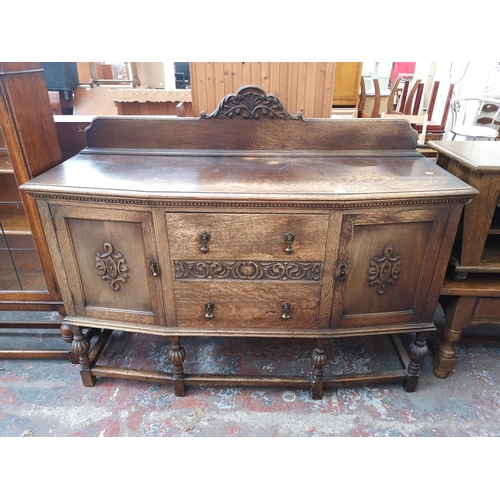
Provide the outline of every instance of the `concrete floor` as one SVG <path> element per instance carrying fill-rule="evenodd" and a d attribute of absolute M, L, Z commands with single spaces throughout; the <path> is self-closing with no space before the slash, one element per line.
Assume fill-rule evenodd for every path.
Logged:
<path fill-rule="evenodd" d="M 484 325 L 468 328 L 466 339 L 459 344 L 456 371 L 443 381 L 432 374 L 432 355 L 423 360 L 417 392 L 406 394 L 400 383 L 396 383 L 326 389 L 322 401 L 311 400 L 309 390 L 261 388 L 192 386 L 185 397 L 175 397 L 171 385 L 125 380 L 98 378 L 95 387 L 83 387 L 77 367 L 66 360 L 0 359 L 0 437 L 29 436 L 38 437 L 179 436 L 218 437 L 227 436 L 266 437 L 401 436 L 473 436 L 500 437 L 500 342 L 495 342 L 499 326 Z M 300 341 L 291 346 L 280 340 L 191 339 L 182 342 L 187 352 L 184 371 L 202 373 L 227 372 L 251 373 L 256 370 L 271 374 L 302 374 L 310 372 L 310 341 Z M 347 372 L 366 373 L 398 363 L 384 336 L 365 339 L 338 339 L 329 343 L 329 361 L 324 374 Z M 122 333 L 115 334 L 99 361 L 134 368 L 171 370 L 166 354 L 167 341 L 161 346 L 152 337 Z M 0 339 L 3 348 L 18 348 L 21 341 L 26 348 L 65 347 L 58 332 L 40 331 L 22 337 L 13 331 L 1 330 Z M 436 317 L 437 331 L 442 331 L 443 319 L 438 310 Z M 485 341 L 474 340 L 478 334 L 487 336 Z"/>

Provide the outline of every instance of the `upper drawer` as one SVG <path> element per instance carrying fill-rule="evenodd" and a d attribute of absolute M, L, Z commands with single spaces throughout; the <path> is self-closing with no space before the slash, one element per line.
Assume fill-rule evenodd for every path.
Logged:
<path fill-rule="evenodd" d="M 166 213 L 168 229 L 171 259 L 238 259 L 302 261 L 323 261 L 325 250 L 328 221 L 328 215 L 288 215 L 242 214 Z M 209 236 L 203 252 L 202 233 Z M 288 244 L 286 235 L 291 235 L 289 240 L 293 240 Z"/>

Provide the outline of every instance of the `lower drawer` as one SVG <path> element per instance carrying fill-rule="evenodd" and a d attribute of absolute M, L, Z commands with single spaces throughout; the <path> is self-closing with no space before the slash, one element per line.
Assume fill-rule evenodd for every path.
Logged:
<path fill-rule="evenodd" d="M 321 285 L 317 283 L 236 283 L 198 282 L 176 283 L 174 288 L 177 322 L 177 326 L 199 328 L 267 328 L 314 329 L 318 328 L 318 320 Z M 283 304 L 290 304 L 289 309 Z M 214 316 L 208 319 L 207 314 Z M 214 307 L 207 306 L 210 302 Z"/>

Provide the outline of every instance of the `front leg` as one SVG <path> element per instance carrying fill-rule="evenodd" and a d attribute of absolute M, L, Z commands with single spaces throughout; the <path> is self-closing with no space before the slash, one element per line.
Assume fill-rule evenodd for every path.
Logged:
<path fill-rule="evenodd" d="M 80 365 L 80 372 L 83 383 L 84 386 L 89 387 L 93 386 L 96 381 L 96 377 L 91 374 L 90 369 L 90 359 L 88 353 L 90 346 L 90 342 L 84 335 L 81 327 L 73 325 L 71 325 L 70 328 L 73 334 L 73 339 L 71 345 L 71 350 L 78 358 Z"/>
<path fill-rule="evenodd" d="M 180 344 L 180 337 L 169 337 L 171 344 L 168 354 L 168 358 L 173 365 L 173 380 L 174 392 L 176 396 L 184 396 L 185 394 L 184 376 L 182 364 L 185 358 L 185 352 L 184 348 Z"/>
<path fill-rule="evenodd" d="M 70 328 L 67 324 L 63 322 L 60 327 L 60 330 L 63 341 L 69 344 L 72 344 L 74 337 L 73 333 Z M 69 355 L 71 363 L 76 364 L 80 363 L 79 362 L 78 355 L 73 352 L 70 352 Z"/>
<path fill-rule="evenodd" d="M 314 367 L 312 375 L 312 399 L 322 399 L 323 395 L 323 366 L 327 365 L 328 360 L 324 348 L 329 341 L 326 339 L 317 339 L 316 343 L 316 347 L 312 353 L 311 358 L 312 363 Z"/>
<path fill-rule="evenodd" d="M 404 390 L 407 392 L 414 392 L 418 383 L 419 375 L 419 370 L 421 362 L 428 353 L 428 348 L 426 342 L 426 340 L 430 332 L 418 332 L 414 341 L 410 343 L 409 348 L 410 363 L 407 369 L 408 375 L 407 379 L 403 383 Z"/>

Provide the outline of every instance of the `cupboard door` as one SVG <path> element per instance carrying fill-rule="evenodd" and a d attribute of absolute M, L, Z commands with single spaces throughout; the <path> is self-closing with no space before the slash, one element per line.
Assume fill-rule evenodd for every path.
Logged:
<path fill-rule="evenodd" d="M 419 209 L 421 210 L 389 211 L 371 213 L 345 214 L 343 218 L 335 281 L 334 299 L 331 327 L 357 327 L 422 321 L 427 307 L 434 307 L 427 304 L 435 272 L 444 274 L 445 269 L 436 269 L 441 245 L 441 241 L 448 214 L 448 209 Z"/>
<path fill-rule="evenodd" d="M 73 302 L 74 313 L 79 316 L 122 322 L 137 322 L 143 324 L 164 324 L 164 310 L 161 292 L 159 267 L 153 230 L 152 216 L 151 212 L 114 210 L 73 206 L 50 206 L 58 236 L 61 259 L 64 265 Z"/>

